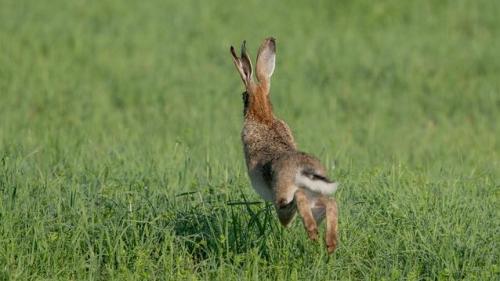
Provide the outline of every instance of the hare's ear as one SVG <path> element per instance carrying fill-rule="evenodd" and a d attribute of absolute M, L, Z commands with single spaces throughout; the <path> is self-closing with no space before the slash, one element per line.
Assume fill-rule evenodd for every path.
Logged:
<path fill-rule="evenodd" d="M 256 68 L 256 75 L 259 82 L 268 86 L 275 67 L 276 47 L 275 39 L 271 37 L 270 38 L 266 38 L 259 48 L 257 59 Z"/>
<path fill-rule="evenodd" d="M 231 51 L 233 61 L 237 69 L 246 88 L 249 89 L 252 82 L 252 66 L 251 61 L 247 52 L 246 51 L 246 41 L 243 41 L 243 43 L 241 49 L 241 57 L 238 57 L 233 46 L 230 47 L 230 53 Z"/>

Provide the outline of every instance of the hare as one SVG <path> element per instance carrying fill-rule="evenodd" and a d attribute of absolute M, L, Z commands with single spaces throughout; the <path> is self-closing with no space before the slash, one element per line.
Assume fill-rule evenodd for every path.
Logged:
<path fill-rule="evenodd" d="M 264 200 L 273 202 L 280 222 L 283 226 L 288 227 L 296 215 L 297 209 L 302 218 L 304 226 L 310 239 L 314 241 L 318 240 L 318 224 L 326 217 L 326 231 L 325 240 L 328 253 L 333 253 L 337 245 L 337 205 L 335 199 L 328 197 L 337 190 L 337 183 L 329 180 L 326 175 L 326 170 L 317 158 L 298 150 L 290 129 L 286 123 L 276 117 L 273 113 L 269 95 L 270 89 L 270 80 L 275 67 L 276 40 L 272 37 L 264 40 L 258 51 L 255 71 L 257 82 L 253 78 L 253 67 L 244 42 L 242 43 L 241 57 L 238 57 L 232 45 L 230 49 L 233 61 L 240 75 L 246 90 L 243 94 L 244 110 L 244 123 L 241 135 L 248 172 L 253 187 Z"/>

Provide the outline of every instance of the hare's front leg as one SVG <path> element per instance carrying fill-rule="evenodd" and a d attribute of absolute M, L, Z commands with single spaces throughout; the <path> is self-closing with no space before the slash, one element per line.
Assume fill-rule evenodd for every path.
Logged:
<path fill-rule="evenodd" d="M 281 202 L 281 204 L 275 204 L 276 211 L 280 222 L 284 227 L 289 227 L 291 223 L 295 217 L 296 213 L 296 206 L 294 201 L 292 201 L 288 203 Z"/>
<path fill-rule="evenodd" d="M 297 187 L 290 181 L 290 177 L 282 176 L 276 182 L 276 184 L 273 189 L 275 190 L 275 206 L 280 223 L 285 227 L 289 226 L 295 217 L 297 210 L 297 206 L 294 198 Z"/>
<path fill-rule="evenodd" d="M 304 191 L 299 188 L 295 193 L 295 199 L 297 206 L 299 212 L 302 218 L 303 222 L 305 228 L 308 233 L 309 238 L 314 241 L 317 240 L 318 234 L 318 230 L 316 222 L 314 218 L 311 210 L 311 206 L 308 198 Z"/>
<path fill-rule="evenodd" d="M 337 204 L 335 199 L 326 197 L 321 197 L 321 201 L 326 208 L 326 231 L 325 240 L 328 253 L 330 254 L 334 252 L 336 248 L 337 244 L 338 217 Z"/>

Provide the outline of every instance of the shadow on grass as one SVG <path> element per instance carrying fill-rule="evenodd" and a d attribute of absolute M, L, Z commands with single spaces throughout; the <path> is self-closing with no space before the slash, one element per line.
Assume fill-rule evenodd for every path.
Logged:
<path fill-rule="evenodd" d="M 282 232 L 278 230 L 279 226 L 274 220 L 272 204 L 261 202 L 249 202 L 243 195 L 236 201 L 215 199 L 211 201 L 202 201 L 194 199 L 195 193 L 179 195 L 177 204 L 183 202 L 187 207 L 177 212 L 172 223 L 175 234 L 185 246 L 192 256 L 200 261 L 211 257 L 219 257 L 231 259 L 239 254 L 246 253 L 255 248 L 261 256 L 267 259 L 269 255 L 267 244 L 267 238 Z"/>

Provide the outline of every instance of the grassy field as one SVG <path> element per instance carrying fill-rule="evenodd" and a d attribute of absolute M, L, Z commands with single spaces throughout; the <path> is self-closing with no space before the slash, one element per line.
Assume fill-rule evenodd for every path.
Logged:
<path fill-rule="evenodd" d="M 0 0 L 0 280 L 500 280 L 500 1 L 252 1 L 48 1 Z M 340 244 L 336 253 L 329 258 L 322 244 L 310 243 L 299 220 L 288 230 L 281 228 L 271 206 L 263 203 L 248 184 L 239 133 L 242 125 L 242 84 L 230 59 L 229 47 L 246 39 L 253 59 L 261 39 L 271 35 L 277 38 L 277 64 L 271 92 L 276 114 L 289 122 L 301 149 L 312 153 L 333 169 L 330 176 L 342 183 L 336 196 L 340 209 Z"/>

